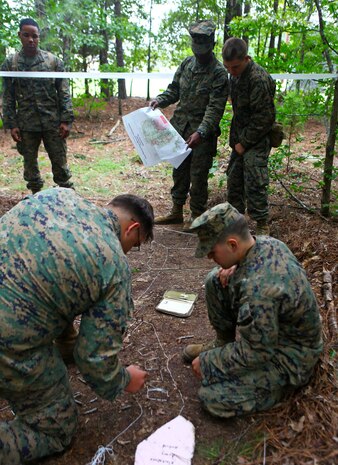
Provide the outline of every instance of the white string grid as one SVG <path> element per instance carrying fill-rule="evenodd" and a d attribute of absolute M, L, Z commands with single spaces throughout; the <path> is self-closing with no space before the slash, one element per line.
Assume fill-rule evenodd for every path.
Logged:
<path fill-rule="evenodd" d="M 164 268 L 169 258 L 169 252 L 171 248 L 177 251 L 180 247 L 169 247 L 155 241 L 152 242 L 151 251 L 145 265 L 146 270 L 140 274 L 152 272 L 156 272 L 155 276 L 145 290 L 135 300 L 135 304 L 139 303 L 143 297 L 147 294 L 161 274 L 160 272 L 175 270 L 180 271 L 176 268 Z M 139 318 L 135 318 L 135 316 L 138 312 L 138 308 L 134 313 L 134 319 L 130 325 L 128 332 L 132 334 L 143 325 L 147 325 L 151 327 L 156 338 L 157 342 L 160 347 L 166 363 L 165 368 L 172 382 L 174 388 L 180 396 L 181 406 L 178 415 L 181 415 L 185 406 L 183 395 L 174 377 L 169 365 L 171 359 L 167 354 L 161 341 L 158 333 L 153 323 Z M 117 439 L 132 427 L 143 415 L 143 410 L 141 405 L 137 400 L 137 403 L 140 409 L 140 413 L 137 418 L 132 421 L 127 427 L 116 436 L 105 446 L 100 445 L 96 453 L 92 459 L 87 465 L 104 465 L 106 458 L 111 459 L 115 459 L 115 454 L 113 449 L 113 445 Z M 156 246 L 163 247 L 165 252 L 163 261 L 160 268 L 154 268 L 150 266 L 152 260 L 156 250 Z M 183 232 L 168 228 L 162 228 L 162 231 L 167 231 L 171 233 L 175 233 L 187 237 L 188 243 L 182 249 L 186 250 L 190 248 L 195 249 L 189 246 L 190 239 L 197 237 L 193 234 Z M 149 397 L 149 392 L 161 392 L 169 397 L 169 393 L 165 389 L 152 386 L 147 388 L 147 397 L 151 400 L 161 400 L 158 398 Z M 139 350 L 138 353 L 144 357 L 150 356 L 152 352 L 144 353 Z M 199 270 L 195 268 L 186 268 L 185 266 L 184 271 L 189 270 Z M 154 357 L 148 360 L 148 362 L 157 358 L 158 357 Z"/>

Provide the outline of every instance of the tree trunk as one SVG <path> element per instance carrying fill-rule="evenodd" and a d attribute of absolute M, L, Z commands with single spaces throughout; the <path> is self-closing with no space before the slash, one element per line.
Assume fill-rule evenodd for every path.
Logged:
<path fill-rule="evenodd" d="M 39 20 L 38 21 L 40 29 L 40 38 L 44 49 L 50 51 L 50 47 L 48 43 L 45 43 L 47 38 L 49 34 L 50 28 L 45 24 L 48 24 L 47 20 L 46 5 L 46 0 L 34 0 L 35 8 L 37 16 Z"/>
<path fill-rule="evenodd" d="M 280 53 L 282 38 L 282 30 L 280 30 L 278 38 L 278 42 L 277 46 L 278 54 Z M 287 4 L 287 0 L 284 0 L 283 9 L 283 19 L 285 14 Z"/>
<path fill-rule="evenodd" d="M 250 0 L 245 0 L 244 9 L 244 16 L 246 16 L 250 14 L 251 5 Z M 245 35 L 243 35 L 243 39 L 247 44 L 248 46 L 248 40 L 249 40 L 247 36 Z"/>
<path fill-rule="evenodd" d="M 269 48 L 268 55 L 269 58 L 272 58 L 274 54 L 275 48 L 275 40 L 276 36 L 275 33 L 275 29 L 276 28 L 272 27 L 270 38 Z M 273 7 L 274 13 L 276 18 L 278 11 L 278 6 L 279 0 L 274 0 Z"/>
<path fill-rule="evenodd" d="M 302 66 L 304 62 L 305 54 L 305 45 L 306 35 L 306 31 L 304 31 L 301 36 L 300 56 L 299 64 Z M 310 20 L 313 10 L 313 5 L 311 1 L 309 4 L 308 14 L 306 20 L 307 24 Z M 298 94 L 300 90 L 300 80 L 297 80 L 296 83 L 296 88 Z"/>
<path fill-rule="evenodd" d="M 195 19 L 195 21 L 197 21 L 201 18 L 199 18 L 200 10 L 200 1 L 202 0 L 197 0 L 196 3 Z"/>
<path fill-rule="evenodd" d="M 116 63 L 119 68 L 124 68 L 125 65 L 124 60 L 123 42 L 121 38 L 116 35 L 115 45 L 116 53 Z M 125 79 L 118 79 L 118 99 L 126 99 L 127 97 Z M 120 0 L 114 0 L 114 12 L 116 17 L 119 18 L 121 17 L 121 4 Z"/>
<path fill-rule="evenodd" d="M 151 44 L 152 24 L 152 14 L 153 4 L 153 0 L 151 0 L 150 4 L 149 21 L 148 41 L 148 47 L 147 66 L 147 72 L 150 73 L 151 71 Z M 150 79 L 148 79 L 147 82 L 147 101 L 151 100 L 150 99 Z"/>
<path fill-rule="evenodd" d="M 242 16 L 242 0 L 227 0 L 224 24 L 224 42 L 229 38 L 231 37 L 230 28 L 230 23 L 233 18 L 237 16 Z"/>
<path fill-rule="evenodd" d="M 106 29 L 101 29 L 100 34 L 103 36 L 104 44 L 103 48 L 100 49 L 99 54 L 99 60 L 100 66 L 108 64 L 108 45 L 109 47 L 108 38 L 108 34 Z M 109 100 L 110 94 L 109 87 L 109 83 L 108 79 L 102 79 L 100 82 L 100 92 L 104 95 L 106 100 Z"/>
<path fill-rule="evenodd" d="M 257 42 L 256 55 L 257 59 L 258 59 L 260 55 L 260 51 L 261 35 L 261 26 L 259 26 L 258 31 L 258 37 Z"/>
<path fill-rule="evenodd" d="M 323 20 L 321 7 L 319 3 L 319 0 L 314 0 L 317 9 L 319 21 L 319 29 L 322 42 L 326 47 L 323 53 L 327 62 L 330 73 L 334 73 L 334 69 L 329 52 L 328 47 L 328 42 L 325 35 L 324 28 L 324 22 Z"/>
<path fill-rule="evenodd" d="M 86 57 L 87 57 L 86 48 L 87 47 L 83 46 L 81 51 L 82 53 L 82 70 L 83 72 L 87 72 L 87 68 L 88 68 Z M 84 79 L 85 94 L 86 96 L 90 96 L 89 84 L 89 80 L 88 79 Z"/>
<path fill-rule="evenodd" d="M 231 0 L 227 0 L 225 13 L 224 26 L 224 33 L 223 42 L 224 42 L 231 37 L 230 28 L 229 26 L 232 19 L 232 5 L 233 1 Z"/>
<path fill-rule="evenodd" d="M 330 125 L 329 132 L 326 145 L 326 151 L 324 165 L 323 186 L 322 190 L 321 207 L 321 211 L 322 215 L 326 216 L 330 216 L 330 204 L 331 188 L 333 169 L 333 164 L 336 139 L 337 122 L 338 114 L 338 79 L 336 79 L 335 84 L 334 93 L 334 97 L 330 121 Z"/>
<path fill-rule="evenodd" d="M 99 62 L 100 66 L 108 65 L 108 56 L 109 44 L 107 26 L 107 17 L 108 1 L 110 0 L 106 0 L 100 5 L 101 13 L 101 25 L 100 34 L 103 38 L 103 43 L 104 43 L 103 47 L 99 49 Z M 110 95 L 109 86 L 109 81 L 106 79 L 101 79 L 100 82 L 100 92 L 104 95 L 106 100 L 109 100 Z"/>
<path fill-rule="evenodd" d="M 69 71 L 71 68 L 71 40 L 70 36 L 63 36 L 63 58 L 65 69 L 65 70 Z"/>

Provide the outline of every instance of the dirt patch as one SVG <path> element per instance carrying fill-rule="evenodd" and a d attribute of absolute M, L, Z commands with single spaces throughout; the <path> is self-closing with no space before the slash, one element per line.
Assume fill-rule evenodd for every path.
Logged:
<path fill-rule="evenodd" d="M 302 464 L 311 458 L 322 464 L 333 464 L 332 454 L 336 445 L 330 433 L 318 435 L 317 443 L 309 443 L 311 436 L 305 428 L 297 433 L 290 425 L 291 420 L 297 425 L 303 415 L 306 423 L 316 422 L 319 429 L 328 426 L 318 412 L 314 412 L 310 421 L 302 403 L 305 398 L 310 403 L 321 394 L 332 405 L 332 389 L 328 389 L 332 380 L 324 376 L 331 362 L 332 338 L 328 328 L 326 311 L 321 292 L 323 267 L 333 271 L 338 258 L 337 224 L 305 211 L 285 195 L 285 191 L 276 183 L 271 199 L 271 231 L 273 236 L 285 242 L 304 266 L 318 299 L 323 316 L 326 351 L 309 391 L 296 393 L 287 405 L 269 413 L 238 419 L 224 420 L 214 419 L 204 412 L 197 398 L 198 383 L 192 375 L 191 368 L 181 361 L 181 351 L 186 343 L 205 340 L 213 335 L 207 319 L 204 297 L 204 278 L 213 265 L 207 259 L 194 259 L 196 236 L 182 233 L 180 227 L 156 227 L 154 243 L 141 247 L 141 252 L 132 252 L 128 255 L 133 277 L 133 292 L 135 303 L 135 313 L 125 340 L 121 358 L 125 364 L 136 363 L 150 372 L 147 387 L 137 395 L 124 394 L 112 403 L 99 399 L 83 381 L 76 367 L 69 367 L 71 384 L 78 403 L 80 418 L 79 429 L 71 448 L 62 455 L 38 462 L 52 465 L 83 465 L 89 462 L 99 446 L 108 444 L 116 437 L 113 446 L 117 464 L 132 465 L 137 444 L 162 425 L 180 413 L 195 425 L 197 443 L 206 449 L 218 440 L 221 445 L 217 456 L 206 458 L 199 449 L 194 458 L 194 465 L 237 463 L 254 463 L 244 456 L 237 462 L 227 462 L 221 458 L 229 445 L 244 438 L 243 434 L 262 428 L 267 439 L 267 453 L 272 463 Z M 153 203 L 156 213 L 165 213 L 170 205 L 169 191 L 172 179 L 156 167 L 150 170 L 134 162 L 128 171 L 118 174 L 130 192 L 136 193 L 140 191 Z M 86 133 L 68 142 L 72 153 L 90 153 L 93 157 L 97 156 L 95 146 L 89 145 L 89 139 L 106 137 L 107 131 L 117 122 L 117 105 L 115 104 L 95 121 L 78 119 L 75 130 Z M 158 313 L 155 309 L 164 292 L 169 289 L 180 289 L 198 293 L 198 299 L 191 317 L 182 319 Z M 19 194 L 7 187 L 0 190 L 0 216 L 16 204 L 26 193 Z M 305 127 L 304 138 L 307 144 L 296 149 L 308 151 L 314 131 L 321 138 L 325 138 L 325 128 L 317 122 Z M 224 191 L 212 180 L 209 204 L 214 205 L 225 200 Z M 121 124 L 114 135 L 122 140 L 115 142 L 126 151 L 134 151 Z M 299 194 L 302 200 L 318 208 L 319 204 L 318 192 L 306 191 Z M 146 105 L 143 99 L 133 99 L 124 104 L 124 112 Z M 302 440 L 307 452 L 293 454 L 291 445 Z M 7 139 L 0 147 L 9 157 L 13 156 L 12 143 Z M 0 419 L 11 419 L 12 415 L 8 408 L 0 412 Z M 93 197 L 92 201 L 103 205 L 107 198 Z M 0 408 L 6 408 L 6 402 L 0 402 Z M 262 453 L 264 445 L 261 441 L 259 447 Z M 320 411 L 320 403 L 314 406 Z M 321 386 L 317 379 L 324 381 Z M 276 440 L 280 431 L 280 441 Z"/>

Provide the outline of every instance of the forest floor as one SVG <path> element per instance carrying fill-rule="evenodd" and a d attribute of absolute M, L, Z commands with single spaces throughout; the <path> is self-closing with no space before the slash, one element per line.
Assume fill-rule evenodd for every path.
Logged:
<path fill-rule="evenodd" d="M 337 404 L 334 399 L 335 316 L 328 314 L 323 296 L 323 269 L 329 270 L 333 278 L 333 292 L 336 284 L 335 273 L 338 255 L 337 222 L 319 216 L 320 191 L 316 186 L 320 176 L 307 155 L 315 156 L 322 152 L 326 138 L 324 125 L 317 121 L 311 121 L 302 129 L 302 136 L 293 142 L 294 158 L 307 154 L 301 162 L 292 161 L 289 170 L 295 183 L 306 174 L 307 186 L 295 194 L 303 203 L 315 209 L 311 213 L 289 196 L 278 181 L 271 182 L 271 235 L 285 242 L 304 266 L 319 303 L 323 319 L 325 350 L 311 383 L 296 393 L 286 402 L 265 413 L 234 419 L 222 420 L 213 418 L 204 412 L 197 397 L 199 383 L 192 375 L 191 367 L 182 361 L 181 352 L 186 343 L 203 341 L 214 336 L 208 322 L 204 296 L 204 278 L 213 265 L 208 259 L 194 259 L 194 251 L 197 241 L 195 235 L 182 233 L 180 226 L 156 226 L 153 244 L 142 246 L 140 252 L 131 251 L 128 257 L 132 270 L 135 313 L 125 340 L 120 359 L 126 364 L 137 364 L 149 371 L 147 386 L 137 395 L 123 394 L 112 403 L 98 398 L 84 382 L 76 366 L 69 366 L 69 374 L 73 390 L 79 403 L 79 429 L 71 446 L 64 454 L 37 462 L 46 465 L 84 465 L 89 463 L 100 445 L 106 445 L 113 440 L 115 463 L 121 465 L 133 465 L 136 446 L 159 427 L 180 414 L 193 423 L 196 434 L 196 447 L 193 465 L 277 464 L 282 465 L 333 464 L 337 455 Z M 80 109 L 71 136 L 68 141 L 68 156 L 76 189 L 83 196 L 102 206 L 115 195 L 128 192 L 144 196 L 153 204 L 156 214 L 164 214 L 170 207 L 171 167 L 163 165 L 146 168 L 140 162 L 122 124 L 118 125 L 111 136 L 106 136 L 119 119 L 115 102 L 92 112 L 89 119 Z M 0 139 L 0 216 L 22 199 L 27 193 L 22 177 L 22 162 L 9 135 Z M 184 319 L 158 313 L 155 308 L 168 288 L 198 293 L 198 299 L 191 317 Z M 220 151 L 215 172 L 210 181 L 209 206 L 225 201 L 224 173 L 229 149 L 222 147 Z M 48 158 L 43 148 L 38 156 L 47 187 L 53 186 Z M 123 103 L 123 114 L 148 104 L 142 99 L 129 99 Z M 0 401 L 0 419 L 11 419 L 12 414 L 5 401 Z M 172 108 L 164 112 L 170 117 Z"/>

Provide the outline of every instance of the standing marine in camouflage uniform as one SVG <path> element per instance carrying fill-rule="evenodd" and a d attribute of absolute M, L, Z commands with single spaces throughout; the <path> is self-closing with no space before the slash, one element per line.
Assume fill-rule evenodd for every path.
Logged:
<path fill-rule="evenodd" d="M 22 201 L 0 219 L 0 396 L 8 401 L 15 415 L 14 420 L 0 423 L 0 465 L 17 465 L 63 450 L 70 444 L 77 425 L 77 410 L 69 383 L 67 371 L 57 347 L 53 342 L 71 323 L 77 315 L 81 315 L 80 331 L 75 345 L 74 356 L 78 368 L 89 385 L 102 397 L 112 400 L 123 391 L 136 392 L 143 387 L 146 373 L 135 365 L 123 367 L 118 358 L 122 343 L 122 338 L 133 310 L 130 271 L 125 255 L 130 249 L 152 238 L 154 216 L 152 207 L 147 201 L 132 195 L 119 195 L 105 208 L 100 208 L 79 196 L 71 189 L 56 188 L 43 191 Z"/>
<path fill-rule="evenodd" d="M 51 162 L 54 182 L 62 187 L 72 188 L 71 173 L 67 165 L 67 148 L 65 140 L 69 135 L 71 124 L 74 119 L 68 81 L 67 79 L 28 78 L 16 78 L 6 77 L 2 79 L 4 83 L 3 106 L 4 129 L 10 129 L 12 137 L 17 144 L 17 148 L 24 161 L 24 178 L 27 183 L 27 187 L 34 193 L 41 190 L 43 183 L 38 165 L 38 150 L 42 140 Z M 55 56 L 38 48 L 39 40 L 39 26 L 34 20 L 27 18 L 20 21 L 19 37 L 22 43 L 21 51 L 9 56 L 2 65 L 2 71 L 30 71 L 39 72 L 64 71 L 63 62 Z"/>
<path fill-rule="evenodd" d="M 192 41 L 192 49 L 194 56 L 186 58 L 177 69 L 172 82 L 164 93 L 158 96 L 149 104 L 153 108 L 164 108 L 171 104 L 179 102 L 170 122 L 186 141 L 192 152 L 178 168 L 173 170 L 173 177 L 174 185 L 171 190 L 173 205 L 171 213 L 167 216 L 155 218 L 155 224 L 178 224 L 183 223 L 183 208 L 190 190 L 190 198 L 191 220 L 186 223 L 185 228 L 190 226 L 192 220 L 205 211 L 207 207 L 208 191 L 208 174 L 211 167 L 213 158 L 216 154 L 217 138 L 220 134 L 219 122 L 223 114 L 228 95 L 227 74 L 223 66 L 216 58 L 213 52 L 215 27 L 212 21 L 200 21 L 190 26 L 189 31 Z"/>
<path fill-rule="evenodd" d="M 233 110 L 233 117 L 230 132 L 230 144 L 232 151 L 229 165 L 227 171 L 227 199 L 241 213 L 245 213 L 246 206 L 250 217 L 257 222 L 256 234 L 269 234 L 268 219 L 268 159 L 271 148 L 269 134 L 275 119 L 275 108 L 274 104 L 275 84 L 270 75 L 261 67 L 252 61 L 247 54 L 247 46 L 244 40 L 236 38 L 230 38 L 225 43 L 222 50 L 223 62 L 230 74 L 230 93 Z"/>
<path fill-rule="evenodd" d="M 229 204 L 225 203 L 214 207 L 195 220 L 190 228 L 198 233 L 199 243 L 196 250 L 196 257 L 207 256 L 223 268 L 211 271 L 206 280 L 206 297 L 209 319 L 218 337 L 210 343 L 188 345 L 183 352 L 184 360 L 192 362 L 194 374 L 203 381 L 198 395 L 210 414 L 221 417 L 229 417 L 268 409 L 284 398 L 287 393 L 307 383 L 322 350 L 321 323 L 318 307 L 304 270 L 284 243 L 269 237 L 254 237 L 250 234 L 245 217 Z"/>

